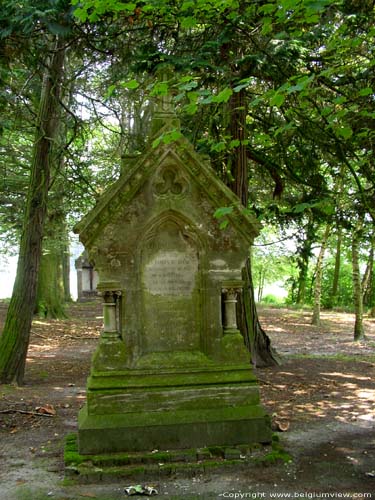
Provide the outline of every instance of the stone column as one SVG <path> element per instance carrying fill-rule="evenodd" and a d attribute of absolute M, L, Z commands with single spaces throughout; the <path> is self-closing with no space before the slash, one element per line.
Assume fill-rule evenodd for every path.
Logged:
<path fill-rule="evenodd" d="M 234 333 L 239 333 L 237 322 L 237 314 L 236 310 L 238 294 L 242 292 L 242 282 L 228 282 L 227 284 L 223 283 L 222 291 L 223 301 L 223 328 L 225 334 Z"/>
<path fill-rule="evenodd" d="M 120 284 L 112 282 L 102 282 L 98 284 L 97 288 L 100 292 L 103 298 L 103 311 L 104 325 L 102 334 L 102 338 L 108 341 L 113 340 L 118 340 L 120 337 L 120 329 L 117 320 L 121 297 L 122 293 L 120 289 Z"/>
<path fill-rule="evenodd" d="M 82 288 L 82 270 L 81 268 L 77 268 L 77 299 L 78 301 L 82 301 L 82 295 L 83 297 Z"/>

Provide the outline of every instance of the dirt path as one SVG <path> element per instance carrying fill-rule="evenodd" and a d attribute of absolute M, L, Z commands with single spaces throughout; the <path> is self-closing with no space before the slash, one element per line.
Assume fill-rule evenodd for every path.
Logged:
<path fill-rule="evenodd" d="M 375 320 L 366 319 L 367 340 L 359 343 L 352 342 L 353 319 L 351 315 L 322 313 L 322 327 L 310 326 L 310 313 L 283 309 L 261 308 L 260 313 L 262 323 L 283 359 L 282 366 L 270 369 L 257 370 L 264 405 L 275 420 L 289 424 L 289 429 L 280 435 L 281 442 L 294 459 L 291 463 L 184 478 L 172 478 L 154 482 L 161 498 L 242 498 L 271 498 L 272 494 L 290 493 L 293 498 L 317 498 L 323 493 L 334 495 L 347 494 L 346 498 L 365 498 L 366 493 L 375 498 Z M 27 368 L 26 387 L 0 386 L 0 500 L 24 500 L 97 498 L 103 500 L 124 498 L 124 484 L 112 484 L 72 486 L 63 481 L 62 444 L 66 433 L 76 430 L 78 411 L 85 399 L 85 387 L 91 356 L 100 334 L 101 318 L 100 305 L 72 305 L 70 319 L 63 321 L 34 321 Z M 0 323 L 5 309 L 0 308 Z"/>

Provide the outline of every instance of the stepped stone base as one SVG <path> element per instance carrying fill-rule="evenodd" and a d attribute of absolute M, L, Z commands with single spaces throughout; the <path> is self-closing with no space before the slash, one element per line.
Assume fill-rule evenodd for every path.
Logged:
<path fill-rule="evenodd" d="M 80 411 L 78 437 L 79 451 L 82 455 L 115 452 L 132 452 L 157 449 L 168 450 L 219 445 L 233 446 L 243 443 L 265 443 L 271 440 L 270 420 L 259 403 L 259 393 L 255 378 L 249 366 L 239 367 L 213 367 L 186 372 L 182 371 L 173 373 L 151 373 L 146 370 L 141 372 L 106 376 L 94 372 L 88 382 L 87 404 Z"/>
<path fill-rule="evenodd" d="M 233 446 L 210 446 L 203 448 L 193 448 L 181 450 L 120 453 L 114 453 L 86 455 L 79 454 L 76 434 L 67 435 L 64 455 L 65 467 L 65 477 L 82 484 L 105 482 L 113 483 L 128 480 L 137 481 L 148 480 L 156 480 L 171 476 L 189 477 L 214 471 L 248 469 L 255 466 L 262 466 L 289 462 L 291 458 L 280 445 L 277 436 L 273 436 L 272 445 L 248 444 Z"/>

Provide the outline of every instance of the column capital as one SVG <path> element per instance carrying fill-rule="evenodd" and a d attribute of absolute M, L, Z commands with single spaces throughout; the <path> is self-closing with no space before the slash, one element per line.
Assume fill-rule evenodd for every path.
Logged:
<path fill-rule="evenodd" d="M 237 293 L 242 292 L 245 283 L 244 280 L 238 280 L 240 279 L 236 280 L 226 280 L 221 282 L 221 287 L 223 292 L 225 292 L 229 290 L 236 290 Z"/>
<path fill-rule="evenodd" d="M 102 336 L 106 341 L 117 340 L 119 339 L 119 333 L 117 317 L 119 299 L 122 295 L 120 282 L 114 281 L 102 281 L 98 284 L 97 289 L 103 298 L 103 305 L 104 327 Z"/>
<path fill-rule="evenodd" d="M 112 280 L 114 281 L 100 281 L 97 285 L 97 289 L 100 293 L 111 292 L 121 292 L 122 287 L 120 281 L 116 281 Z"/>

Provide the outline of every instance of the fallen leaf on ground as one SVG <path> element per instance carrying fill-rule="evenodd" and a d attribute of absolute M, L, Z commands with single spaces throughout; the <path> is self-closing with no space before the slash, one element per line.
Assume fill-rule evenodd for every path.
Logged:
<path fill-rule="evenodd" d="M 289 429 L 290 425 L 290 423 L 289 421 L 281 420 L 274 420 L 272 424 L 272 429 L 275 431 L 281 432 L 285 432 Z"/>
<path fill-rule="evenodd" d="M 46 405 L 39 407 L 39 406 L 34 409 L 39 413 L 52 415 L 56 415 L 56 411 L 54 407 L 52 405 L 46 404 Z"/>

